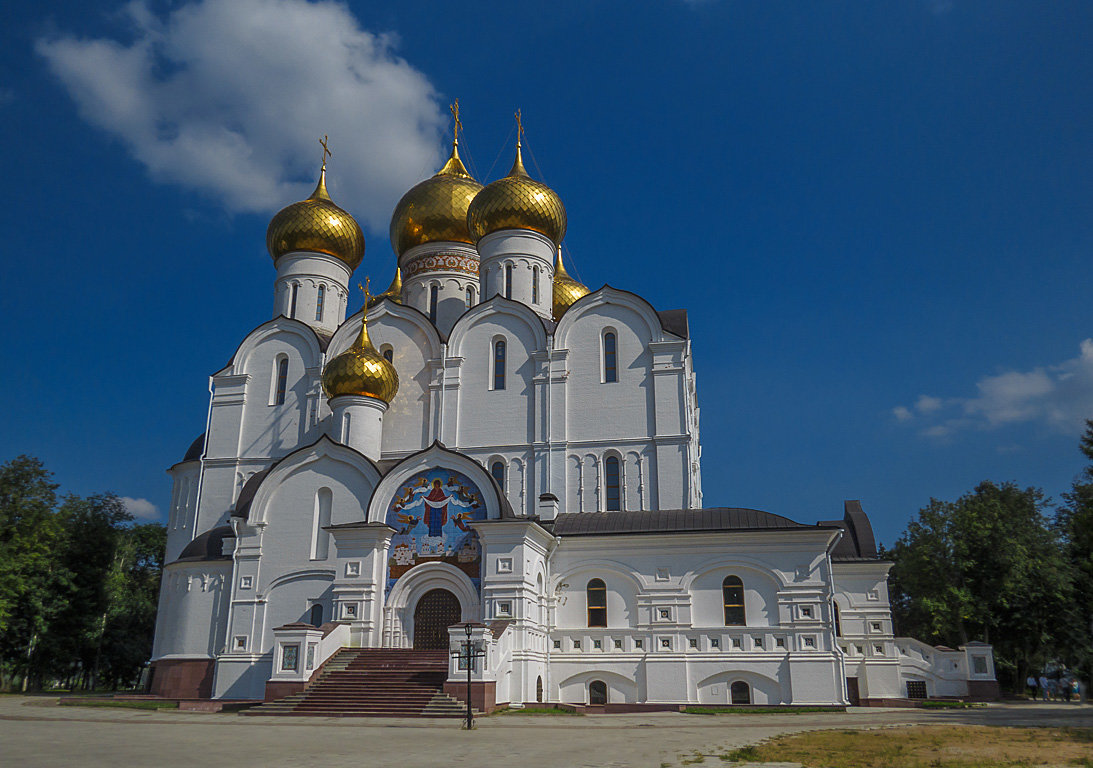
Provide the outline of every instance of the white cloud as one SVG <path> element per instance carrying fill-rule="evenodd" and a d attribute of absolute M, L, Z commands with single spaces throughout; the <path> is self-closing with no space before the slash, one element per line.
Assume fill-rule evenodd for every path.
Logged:
<path fill-rule="evenodd" d="M 1078 433 L 1083 429 L 1085 420 L 1093 417 L 1093 338 L 1081 342 L 1079 355 L 1056 365 L 1036 368 L 1028 371 L 1010 371 L 982 378 L 976 384 L 977 393 L 974 397 L 945 399 L 923 395 L 915 402 L 914 409 L 899 405 L 891 411 L 897 420 L 905 422 L 915 419 L 922 425 L 921 434 L 932 437 L 947 437 L 961 430 L 974 429 L 995 429 L 1014 424 L 1035 423 L 1069 433 Z"/>
<path fill-rule="evenodd" d="M 158 508 L 151 502 L 143 498 L 123 497 L 119 498 L 126 510 L 135 518 L 139 520 L 150 520 L 157 519 L 160 514 Z"/>
<path fill-rule="evenodd" d="M 329 187 L 335 200 L 375 231 L 385 231 L 394 204 L 405 191 L 439 166 L 442 117 L 435 91 L 426 77 L 394 53 L 394 37 L 365 31 L 345 5 L 329 1 L 283 0 L 194 0 L 159 17 L 141 0 L 126 7 L 133 34 L 129 41 L 64 36 L 38 39 L 36 49 L 73 97 L 83 119 L 120 139 L 156 181 L 177 184 L 213 195 L 234 212 L 270 212 L 307 195 L 313 188 L 322 151 L 316 140 L 325 133 L 330 135 Z"/>

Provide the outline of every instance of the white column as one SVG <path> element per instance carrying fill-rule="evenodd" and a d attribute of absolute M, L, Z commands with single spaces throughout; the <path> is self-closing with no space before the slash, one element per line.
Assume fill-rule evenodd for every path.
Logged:
<path fill-rule="evenodd" d="M 331 427 L 333 439 L 358 451 L 374 461 L 378 461 L 381 454 L 382 424 L 383 416 L 388 407 L 387 403 L 372 397 L 357 395 L 340 395 L 328 401 L 332 411 Z"/>

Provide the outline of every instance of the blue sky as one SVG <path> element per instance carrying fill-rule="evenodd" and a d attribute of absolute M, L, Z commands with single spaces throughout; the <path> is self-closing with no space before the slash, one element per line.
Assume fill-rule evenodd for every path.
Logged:
<path fill-rule="evenodd" d="M 65 490 L 83 494 L 109 490 L 137 501 L 136 511 L 153 516 L 169 502 L 169 467 L 205 425 L 208 375 L 223 365 L 243 335 L 271 314 L 273 269 L 263 245 L 271 213 L 309 192 L 319 158 L 318 135 L 331 135 L 331 193 L 366 226 L 367 252 L 359 273 L 386 284 L 394 265 L 385 223 L 401 192 L 433 172 L 450 132 L 446 104 L 460 97 L 468 155 L 481 179 L 493 180 L 512 162 L 512 111 L 522 108 L 534 164 L 567 205 L 569 270 L 595 288 L 606 283 L 636 291 L 659 308 L 689 309 L 701 407 L 705 504 L 756 507 L 806 521 L 840 516 L 842 499 L 860 498 L 886 544 L 931 497 L 954 498 L 985 479 L 1039 486 L 1057 499 L 1084 465 L 1076 441 L 1093 406 L 1093 333 L 1089 267 L 1093 243 L 1093 47 L 1093 5 L 1081 2 L 746 2 L 742 0 L 515 3 L 306 3 L 301 0 L 224 0 L 93 4 L 46 0 L 5 6 L 0 32 L 0 140 L 4 149 L 3 255 L 0 462 L 25 452 L 42 458 Z"/>

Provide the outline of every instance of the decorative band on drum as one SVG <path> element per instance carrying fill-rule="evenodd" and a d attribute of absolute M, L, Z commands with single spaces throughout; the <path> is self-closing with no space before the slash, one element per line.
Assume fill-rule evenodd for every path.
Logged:
<path fill-rule="evenodd" d="M 455 271 L 477 276 L 479 275 L 479 259 L 462 254 L 450 253 L 425 254 L 407 262 L 403 269 L 404 279 L 412 277 L 419 273 L 441 271 Z"/>

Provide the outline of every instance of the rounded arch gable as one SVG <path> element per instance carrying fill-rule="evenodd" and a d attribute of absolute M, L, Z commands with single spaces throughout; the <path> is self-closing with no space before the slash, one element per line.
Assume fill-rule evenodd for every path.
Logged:
<path fill-rule="evenodd" d="M 382 327 L 387 325 L 397 329 L 407 336 L 418 339 L 422 344 L 421 353 L 426 360 L 440 358 L 442 351 L 442 341 L 437 330 L 427 317 L 412 307 L 390 301 L 380 301 L 368 311 L 370 334 L 374 328 L 379 335 L 373 341 L 378 344 L 382 342 Z M 363 310 L 347 318 L 337 330 L 332 338 L 328 347 L 328 357 L 332 357 L 347 349 L 359 334 L 362 322 Z"/>
<path fill-rule="evenodd" d="M 280 337 L 289 346 L 295 349 L 301 357 L 305 369 L 319 366 L 322 358 L 322 350 L 317 336 L 311 327 L 297 320 L 286 318 L 282 316 L 267 322 L 251 331 L 239 346 L 234 354 L 230 368 L 233 374 L 254 373 L 251 369 L 251 360 L 256 350 L 266 342 Z"/>
<path fill-rule="evenodd" d="M 483 322 L 502 320 L 501 324 L 505 324 L 504 319 L 517 322 L 520 328 L 509 328 L 514 333 L 524 330 L 530 333 L 525 342 L 530 341 L 529 351 L 545 350 L 547 345 L 546 332 L 542 320 L 535 312 L 525 305 L 499 296 L 495 296 L 470 308 L 457 320 L 450 333 L 448 343 L 449 355 L 466 357 L 465 342 L 470 331 Z"/>
<path fill-rule="evenodd" d="M 657 311 L 644 299 L 635 294 L 606 286 L 579 299 L 570 306 L 559 321 L 554 334 L 555 348 L 568 348 L 568 338 L 574 326 L 579 323 L 598 308 L 611 305 L 623 307 L 635 313 L 643 325 L 638 335 L 645 336 L 653 341 L 662 340 L 664 334 Z M 620 316 L 611 316 L 608 321 L 609 326 L 620 322 Z"/>

